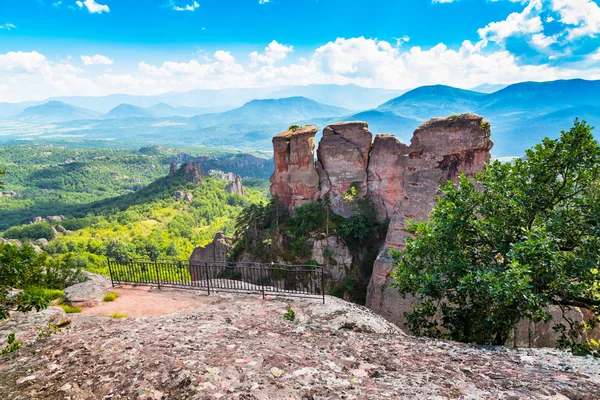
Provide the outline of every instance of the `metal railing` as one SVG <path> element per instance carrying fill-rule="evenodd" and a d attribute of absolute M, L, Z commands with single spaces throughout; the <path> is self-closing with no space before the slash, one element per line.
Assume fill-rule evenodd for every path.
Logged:
<path fill-rule="evenodd" d="M 200 290 L 205 290 L 209 295 L 213 292 L 250 293 L 262 294 L 263 298 L 268 295 L 317 298 L 321 298 L 325 302 L 324 274 L 322 266 L 305 265 L 267 264 L 242 262 L 194 261 L 160 260 L 155 261 L 143 260 L 119 260 L 109 259 L 108 263 L 112 286 L 126 284 Z"/>

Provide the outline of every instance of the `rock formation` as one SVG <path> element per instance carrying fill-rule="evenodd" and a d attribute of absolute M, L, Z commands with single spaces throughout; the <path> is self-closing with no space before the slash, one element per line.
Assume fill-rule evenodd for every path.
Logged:
<path fill-rule="evenodd" d="M 242 185 L 242 180 L 240 176 L 239 175 L 235 175 L 233 180 L 225 187 L 225 189 L 228 193 L 237 194 L 243 196 L 244 194 L 244 189 Z"/>
<path fill-rule="evenodd" d="M 273 138 L 275 170 L 270 179 L 271 183 L 271 195 L 279 197 L 289 210 L 308 201 L 316 200 L 319 196 L 319 176 L 315 167 L 314 157 L 315 137 L 318 130 L 315 126 L 300 127 L 294 131 L 290 130 L 281 133 Z"/>
<path fill-rule="evenodd" d="M 318 147 L 316 164 L 314 160 L 314 137 L 317 130 L 313 127 L 284 132 L 273 138 L 275 171 L 271 179 L 271 195 L 277 195 L 290 210 L 299 204 L 329 195 L 334 212 L 345 217 L 351 216 L 352 210 L 342 196 L 353 186 L 361 196 L 368 196 L 374 204 L 381 220 L 389 218 L 390 223 L 384 247 L 375 264 L 367 298 L 367 306 L 395 323 L 401 324 L 410 301 L 401 299 L 396 290 L 389 287 L 389 276 L 392 266 L 387 250 L 403 248 L 406 235 L 406 221 L 410 219 L 417 220 L 427 218 L 435 203 L 440 186 L 464 173 L 469 177 L 483 170 L 490 157 L 490 150 L 493 144 L 490 138 L 490 125 L 474 113 L 429 120 L 418 127 L 409 145 L 402 143 L 393 135 L 377 135 L 372 143 L 372 135 L 365 122 L 344 122 L 327 126 L 323 131 L 323 137 Z"/>
<path fill-rule="evenodd" d="M 169 176 L 174 176 L 177 171 L 177 164 L 175 163 L 171 163 L 169 172 Z"/>
<path fill-rule="evenodd" d="M 445 118 L 437 118 L 426 122 L 416 129 L 409 147 L 384 136 L 376 137 L 369 166 L 369 194 L 372 199 L 380 199 L 380 209 L 385 211 L 390 223 L 383 250 L 375 263 L 367 296 L 367 306 L 389 320 L 402 326 L 405 321 L 404 312 L 410 310 L 410 299 L 403 299 L 394 288 L 390 287 L 389 275 L 393 267 L 388 249 L 403 249 L 407 235 L 407 220 L 419 220 L 426 219 L 434 206 L 440 186 L 464 173 L 469 177 L 483 170 L 490 157 L 490 150 L 493 144 L 490 138 L 490 124 L 482 121 L 482 117 L 470 114 Z M 394 150 L 398 152 L 394 158 Z"/>
<path fill-rule="evenodd" d="M 369 162 L 369 154 L 371 146 L 372 134 L 368 130 L 368 125 L 364 122 L 343 122 L 327 126 L 323 131 L 323 137 L 319 144 L 317 155 L 318 160 L 316 166 L 319 173 L 321 190 L 320 196 L 330 195 L 332 211 L 347 218 L 353 211 L 343 199 L 343 195 L 355 184 L 359 194 L 366 194 L 367 188 L 367 169 Z"/>
<path fill-rule="evenodd" d="M 212 266 L 220 264 L 225 264 L 227 261 L 227 253 L 230 247 L 230 243 L 222 232 L 218 232 L 215 236 L 212 242 L 204 246 L 195 247 L 189 259 L 190 264 L 189 269 L 192 281 L 197 281 L 203 279 L 202 272 L 197 266 L 200 264 L 207 263 Z"/>
<path fill-rule="evenodd" d="M 176 200 L 182 200 L 190 202 L 193 200 L 193 194 L 191 193 L 187 193 L 182 190 L 178 190 L 175 194 L 174 196 Z"/>
<path fill-rule="evenodd" d="M 203 170 L 201 165 L 197 162 L 189 162 L 182 165 L 184 173 L 184 177 L 190 182 L 197 184 L 202 181 Z"/>

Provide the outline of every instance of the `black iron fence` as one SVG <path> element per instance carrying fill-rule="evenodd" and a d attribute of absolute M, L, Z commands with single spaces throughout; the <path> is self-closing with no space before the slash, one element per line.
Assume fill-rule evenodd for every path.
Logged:
<path fill-rule="evenodd" d="M 141 285 L 174 288 L 205 290 L 209 295 L 214 292 L 253 293 L 269 295 L 321 298 L 325 303 L 325 292 L 323 270 L 322 266 L 304 265 L 268 264 L 242 262 L 238 263 L 209 261 L 145 260 L 114 260 L 108 259 L 108 263 L 111 279 L 113 286 L 123 284 Z"/>

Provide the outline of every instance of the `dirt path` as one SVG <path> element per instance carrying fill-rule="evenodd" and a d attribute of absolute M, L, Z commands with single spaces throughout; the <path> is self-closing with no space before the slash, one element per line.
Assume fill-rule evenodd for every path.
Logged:
<path fill-rule="evenodd" d="M 161 291 L 153 290 L 148 287 L 126 287 L 110 289 L 120 296 L 112 302 L 104 302 L 99 305 L 91 307 L 84 307 L 81 314 L 102 315 L 110 315 L 114 313 L 125 314 L 130 317 L 155 316 L 199 310 L 205 308 L 210 300 L 206 294 L 198 292 L 186 291 Z"/>

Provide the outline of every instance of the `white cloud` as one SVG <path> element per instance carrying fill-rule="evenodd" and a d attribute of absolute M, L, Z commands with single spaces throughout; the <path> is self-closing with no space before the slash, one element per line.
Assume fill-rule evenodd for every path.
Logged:
<path fill-rule="evenodd" d="M 259 4 L 266 4 L 270 2 L 270 0 L 259 0 Z"/>
<path fill-rule="evenodd" d="M 89 56 L 81 56 L 81 59 L 86 66 L 95 65 L 111 65 L 115 62 L 114 61 L 107 57 L 102 55 L 96 54 L 97 55 Z"/>
<path fill-rule="evenodd" d="M 539 14 L 542 8 L 542 0 L 531 0 L 522 12 L 515 12 L 510 14 L 504 21 L 492 22 L 485 27 L 478 30 L 479 37 L 486 42 L 490 40 L 494 42 L 501 43 L 507 38 L 516 34 L 538 34 L 544 30 L 541 18 Z"/>
<path fill-rule="evenodd" d="M 195 1 L 190 4 L 186 4 L 186 5 L 182 7 L 175 4 L 173 0 L 172 0 L 168 3 L 173 7 L 173 10 L 178 11 L 194 11 L 201 6 L 200 5 L 197 1 Z"/>
<path fill-rule="evenodd" d="M 286 58 L 288 53 L 293 52 L 293 46 L 288 46 L 281 44 L 274 40 L 265 48 L 264 54 L 260 54 L 256 51 L 249 54 L 251 62 L 251 67 L 255 67 L 259 64 L 273 64 Z"/>
<path fill-rule="evenodd" d="M 551 9 L 560 15 L 559 21 L 564 24 L 569 25 L 568 32 L 568 39 L 571 40 L 585 36 L 593 36 L 600 32 L 600 7 L 592 0 L 552 0 Z"/>
<path fill-rule="evenodd" d="M 227 51 L 219 50 L 214 53 L 215 60 L 216 59 L 221 62 L 231 64 L 235 63 L 235 58 Z"/>
<path fill-rule="evenodd" d="M 459 0 L 432 0 L 432 2 L 433 4 L 438 3 L 451 3 Z"/>
<path fill-rule="evenodd" d="M 98 13 L 100 14 L 104 12 L 108 13 L 110 10 L 108 5 L 104 5 L 96 3 L 95 0 L 85 0 L 83 1 L 76 1 L 75 5 L 76 4 L 79 8 L 83 8 L 83 7 L 87 8 L 88 12 L 93 14 L 94 13 Z"/>
<path fill-rule="evenodd" d="M 0 25 L 0 29 L 4 29 L 9 30 L 14 29 L 17 27 L 13 24 L 9 23 L 4 23 L 6 24 Z"/>

